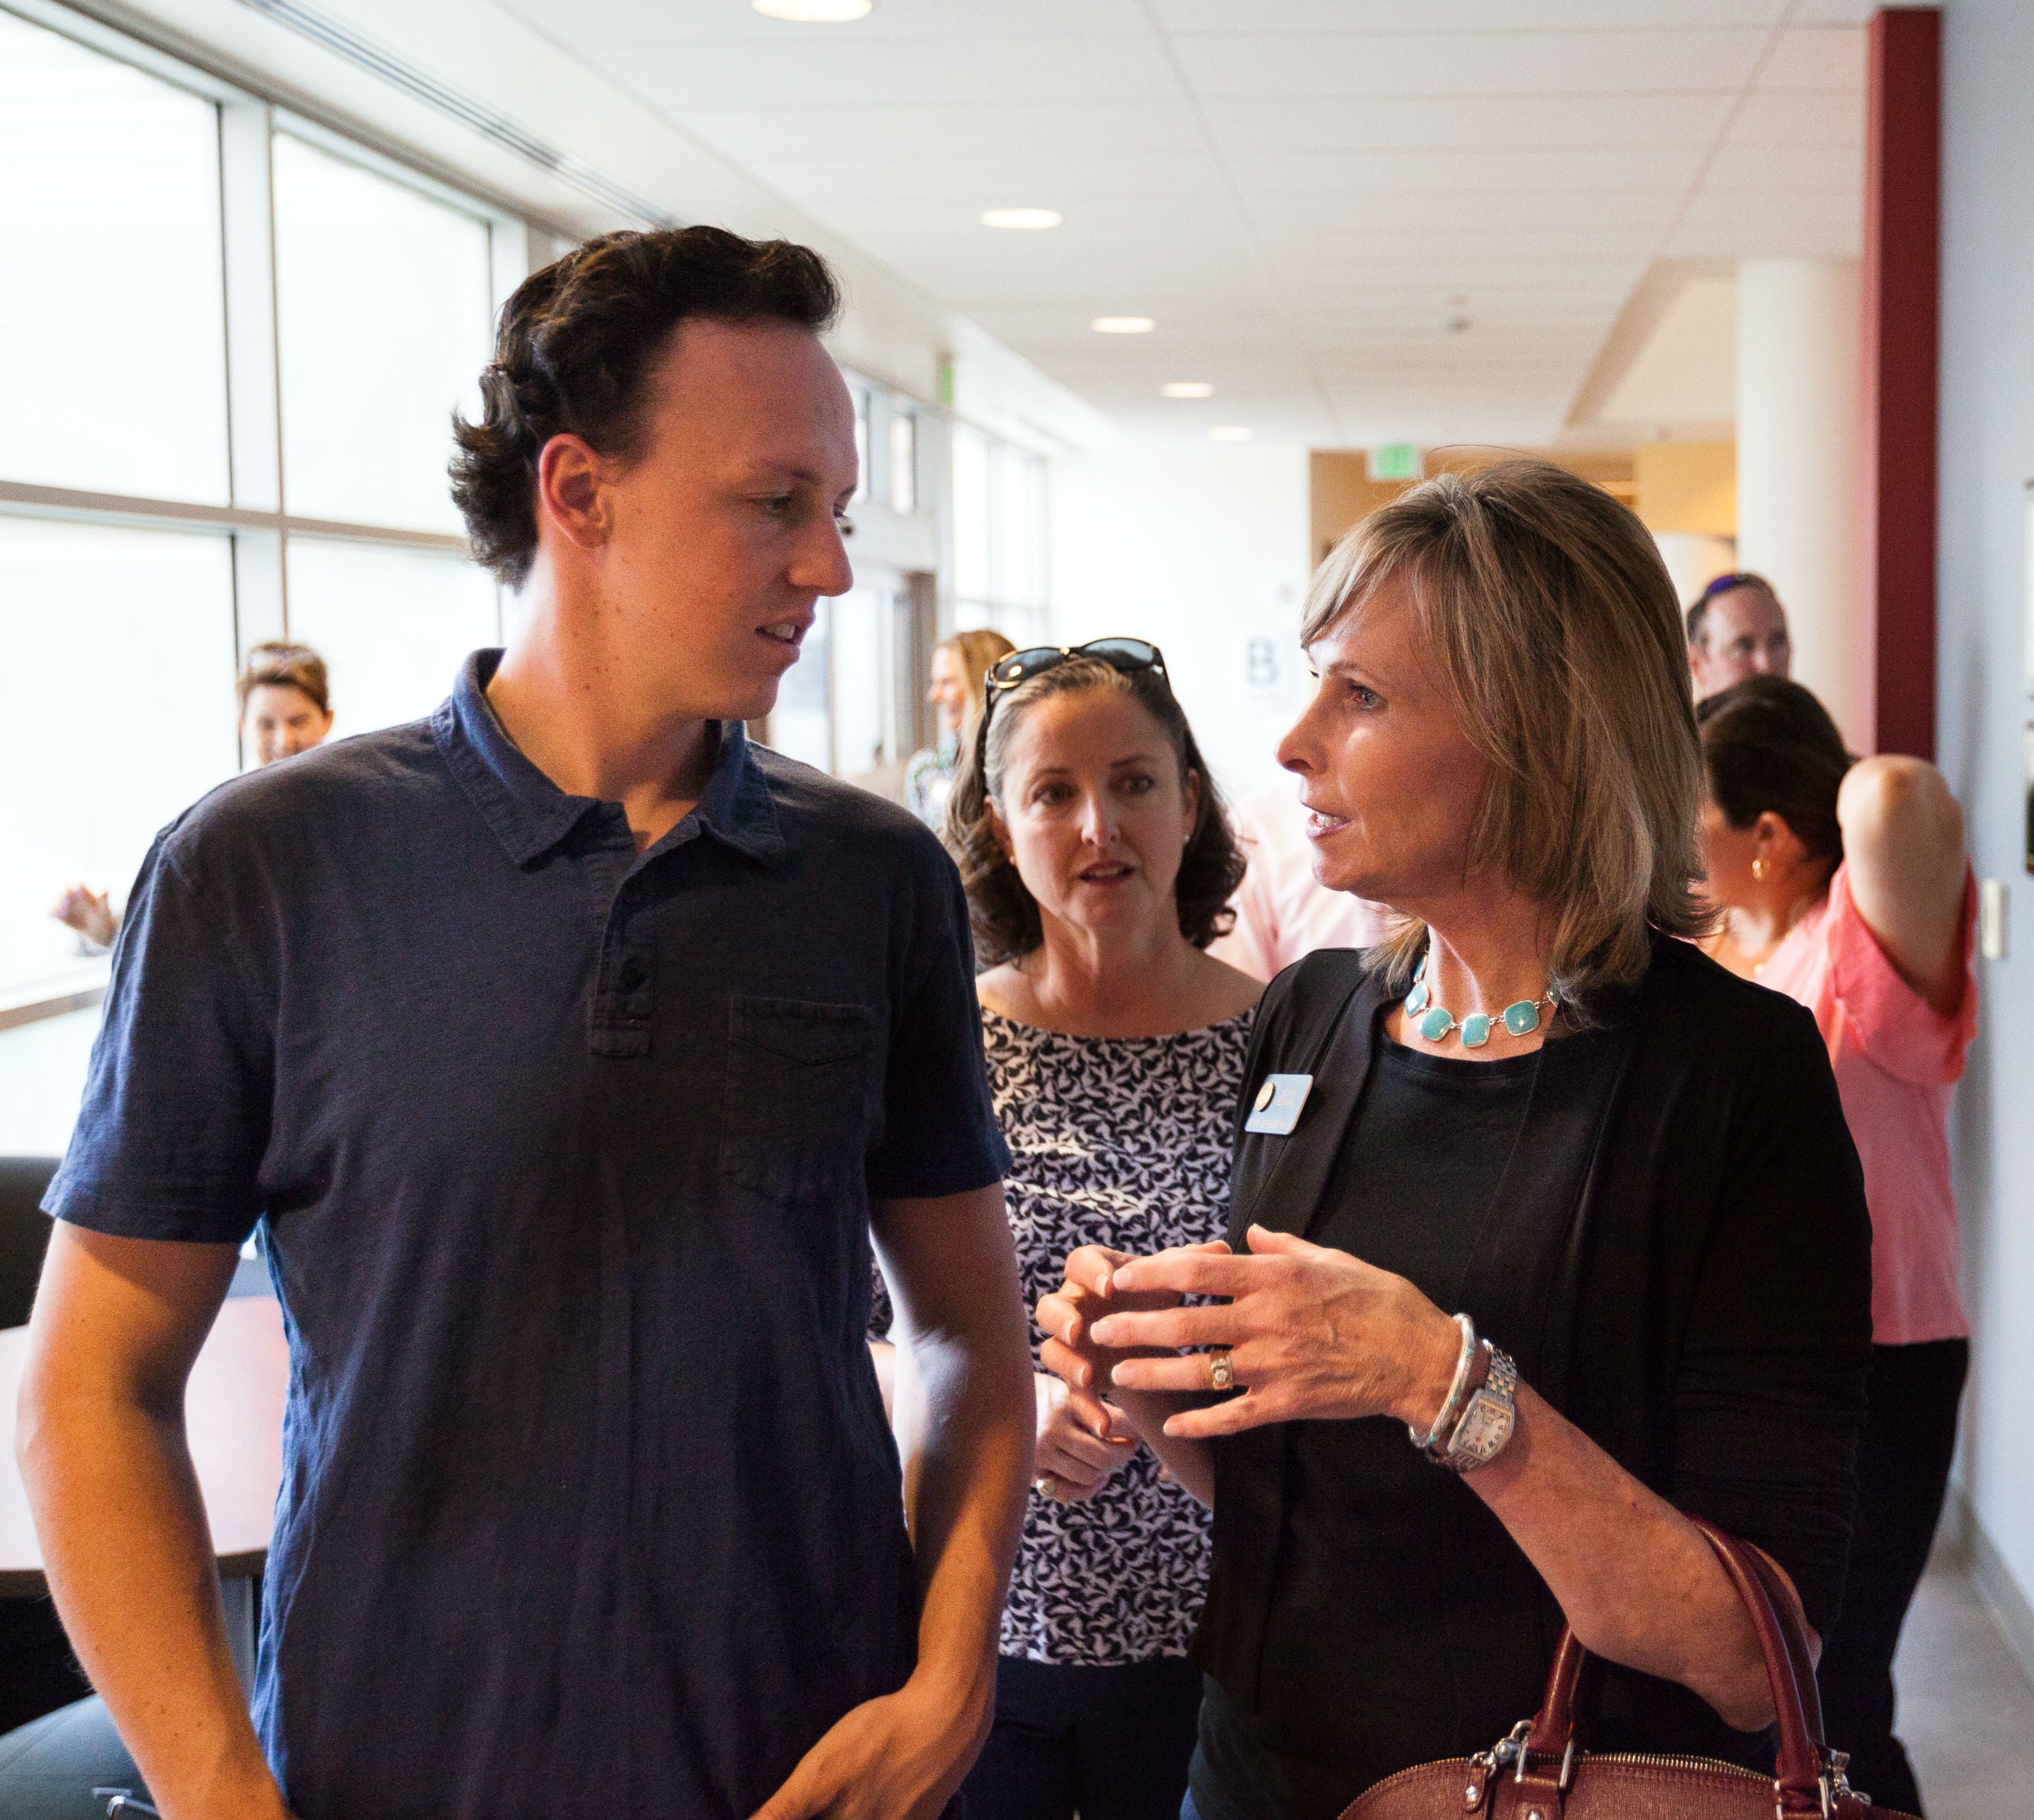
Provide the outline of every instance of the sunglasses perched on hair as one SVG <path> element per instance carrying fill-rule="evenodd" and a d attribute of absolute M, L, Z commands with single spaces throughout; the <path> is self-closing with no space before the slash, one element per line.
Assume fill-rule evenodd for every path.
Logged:
<path fill-rule="evenodd" d="M 1155 644 L 1129 637 L 1106 637 L 1075 647 L 1034 647 L 1013 652 L 999 660 L 985 674 L 985 704 L 980 726 L 980 737 L 985 745 L 988 723 L 1001 696 L 1072 659 L 1085 658 L 1102 662 L 1123 674 L 1154 670 L 1170 689 L 1163 655 Z"/>

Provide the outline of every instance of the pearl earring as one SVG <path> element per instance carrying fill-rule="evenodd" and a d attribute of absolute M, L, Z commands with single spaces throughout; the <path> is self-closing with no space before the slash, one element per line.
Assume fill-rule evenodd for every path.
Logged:
<path fill-rule="evenodd" d="M 1762 857 L 1755 857 L 1752 862 L 1751 871 L 1754 880 L 1761 882 L 1764 880 L 1766 870 L 1766 863 Z"/>

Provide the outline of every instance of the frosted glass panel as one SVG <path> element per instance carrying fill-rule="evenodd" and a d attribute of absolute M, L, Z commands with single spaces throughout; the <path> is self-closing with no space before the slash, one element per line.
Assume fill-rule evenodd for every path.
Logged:
<path fill-rule="evenodd" d="M 101 1008 L 94 1007 L 0 1031 L 0 1155 L 16 1157 L 58 1157 L 66 1149 L 79 1110 L 92 1044 L 102 1022 Z"/>
<path fill-rule="evenodd" d="M 290 137 L 278 136 L 273 153 L 285 502 L 294 515 L 456 532 L 463 526 L 447 490 L 452 411 L 478 412 L 478 378 L 491 350 L 489 235 L 485 223 Z"/>
<path fill-rule="evenodd" d="M 163 825 L 238 767 L 231 547 L 226 538 L 0 517 L 0 777 L 10 781 L 0 794 L 0 992 L 75 975 L 81 964 L 75 937 L 47 914 L 62 890 L 81 882 L 122 903 L 152 838 Z"/>
<path fill-rule="evenodd" d="M 865 585 L 832 600 L 835 765 L 839 775 L 854 779 L 878 768 L 885 763 L 884 678 L 888 601 L 873 588 Z"/>
<path fill-rule="evenodd" d="M 987 600 L 992 593 L 991 552 L 992 522 L 989 445 L 985 438 L 962 426 L 955 426 L 952 438 L 954 569 L 955 592 L 966 599 Z"/>
<path fill-rule="evenodd" d="M 998 570 L 995 597 L 1002 601 L 1030 606 L 1042 597 L 1042 463 L 1020 451 L 1007 446 L 999 450 L 996 465 L 997 528 L 996 544 Z"/>
<path fill-rule="evenodd" d="M 824 771 L 832 768 L 832 720 L 830 680 L 830 634 L 835 600 L 823 599 L 816 602 L 816 618 L 802 640 L 800 659 L 782 679 L 775 704 L 768 719 L 768 744 L 776 750 Z"/>
<path fill-rule="evenodd" d="M 496 587 L 490 575 L 459 557 L 386 546 L 293 537 L 288 545 L 289 621 L 291 638 L 313 646 L 327 660 L 336 738 L 427 717 L 450 692 L 461 664 L 469 651 L 499 642 Z"/>
<path fill-rule="evenodd" d="M 223 505 L 229 490 L 217 113 L 211 103 L 0 11 L 0 477 L 24 482 Z"/>

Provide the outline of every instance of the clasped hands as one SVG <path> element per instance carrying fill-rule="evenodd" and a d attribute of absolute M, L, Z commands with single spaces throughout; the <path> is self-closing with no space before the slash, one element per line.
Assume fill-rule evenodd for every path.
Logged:
<path fill-rule="evenodd" d="M 1164 1435 L 1181 1439 L 1213 1438 L 1278 1421 L 1387 1415 L 1424 1430 L 1444 1402 L 1459 1354 L 1459 1333 L 1453 1320 L 1406 1280 L 1342 1251 L 1253 1225 L 1244 1255 L 1219 1241 L 1139 1257 L 1103 1247 L 1083 1247 L 1069 1255 L 1061 1286 L 1037 1304 L 1043 1365 L 1067 1384 L 1068 1410 L 1094 1434 L 1107 1435 L 1124 1420 L 1101 1393 L 1210 1393 L 1210 1364 L 1203 1349 L 1228 1348 L 1237 1394 L 1176 1411 L 1164 1420 Z M 1188 1295 L 1223 1298 L 1206 1305 L 1183 1305 Z"/>

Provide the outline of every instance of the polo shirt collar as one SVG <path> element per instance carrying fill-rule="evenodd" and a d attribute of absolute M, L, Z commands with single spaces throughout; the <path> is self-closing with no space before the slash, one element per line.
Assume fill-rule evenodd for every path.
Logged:
<path fill-rule="evenodd" d="M 463 663 L 452 694 L 432 717 L 432 735 L 440 753 L 514 864 L 526 866 L 558 845 L 587 817 L 604 806 L 598 797 L 569 794 L 557 786 L 511 741 L 486 699 L 486 690 L 503 655 L 500 648 L 473 651 Z M 767 782 L 739 722 L 716 722 L 719 743 L 713 772 L 696 808 L 650 850 L 651 854 L 676 847 L 703 831 L 765 865 L 780 862 L 788 850 Z"/>

